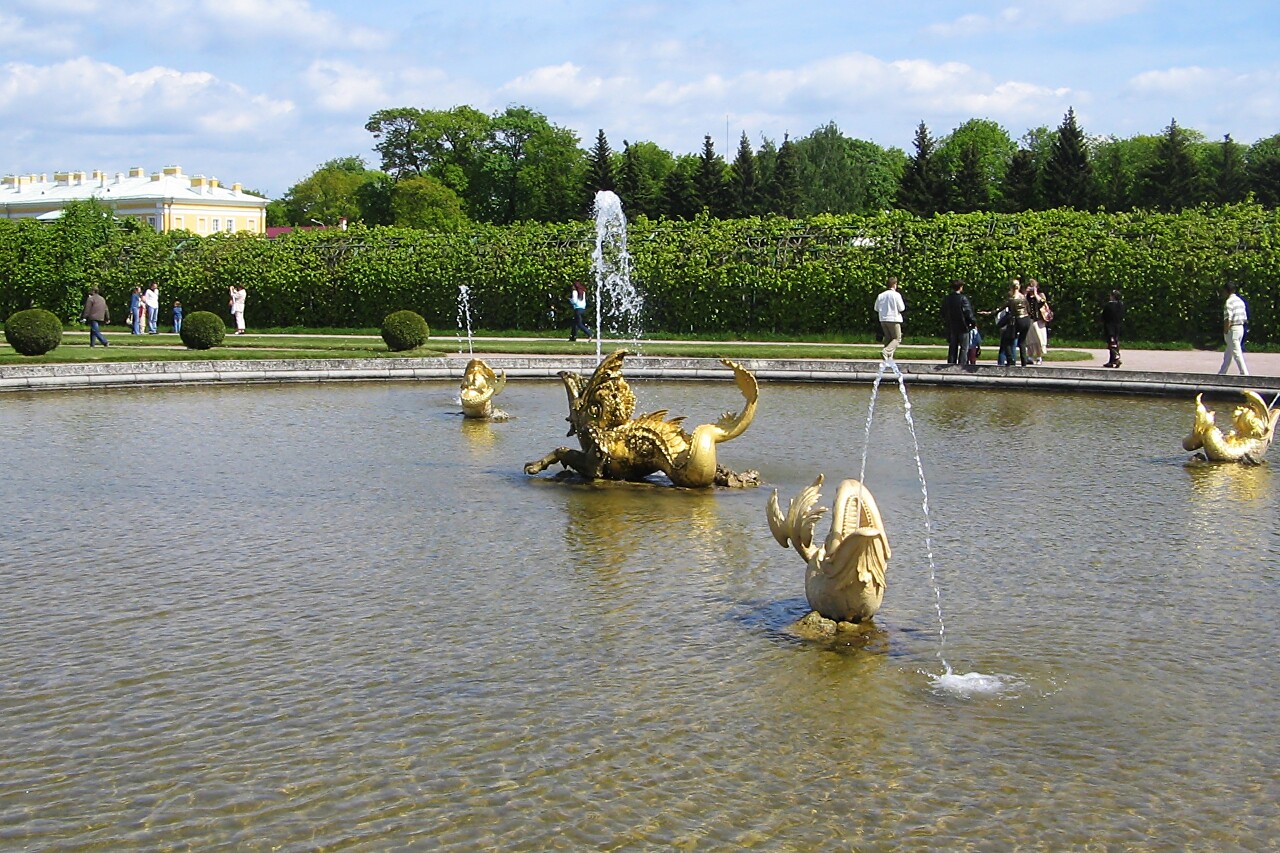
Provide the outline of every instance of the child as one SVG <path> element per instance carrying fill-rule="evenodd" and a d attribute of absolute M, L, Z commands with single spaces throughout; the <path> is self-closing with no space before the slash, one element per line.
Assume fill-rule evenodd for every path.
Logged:
<path fill-rule="evenodd" d="M 173 304 L 172 314 L 173 330 L 174 334 L 180 334 L 181 327 L 182 323 L 183 311 L 180 301 L 175 300 Z"/>
<path fill-rule="evenodd" d="M 965 363 L 969 365 L 976 365 L 981 352 L 980 346 L 982 339 L 976 326 L 969 330 L 966 352 L 966 358 Z"/>

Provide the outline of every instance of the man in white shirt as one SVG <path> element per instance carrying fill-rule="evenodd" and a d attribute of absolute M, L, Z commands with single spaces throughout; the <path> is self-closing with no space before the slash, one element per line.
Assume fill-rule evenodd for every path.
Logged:
<path fill-rule="evenodd" d="M 1226 295 L 1223 317 L 1223 330 L 1225 346 L 1224 358 L 1218 374 L 1226 374 L 1232 362 L 1235 363 L 1241 375 L 1250 375 L 1243 357 L 1242 344 L 1248 319 L 1246 303 L 1238 294 L 1236 285 L 1228 283 L 1223 285 L 1223 290 Z"/>
<path fill-rule="evenodd" d="M 875 306 L 884 334 L 885 345 L 882 350 L 882 356 L 885 361 L 892 361 L 896 349 L 902 338 L 901 326 L 905 309 L 905 304 L 901 296 L 897 291 L 898 279 L 892 276 L 887 281 L 887 289 L 878 295 Z"/>
<path fill-rule="evenodd" d="M 157 325 L 158 321 L 159 306 L 158 285 L 153 280 L 143 294 L 143 301 L 147 309 L 147 332 L 150 334 L 158 334 L 158 329 Z"/>

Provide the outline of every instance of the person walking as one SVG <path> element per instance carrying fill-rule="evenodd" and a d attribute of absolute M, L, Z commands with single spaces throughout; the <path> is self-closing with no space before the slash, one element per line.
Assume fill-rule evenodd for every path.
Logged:
<path fill-rule="evenodd" d="M 906 309 L 905 303 L 898 291 L 898 279 L 892 275 L 887 281 L 887 288 L 877 296 L 875 307 L 884 335 L 885 344 L 882 350 L 882 358 L 886 361 L 892 361 L 895 352 L 902 339 L 902 330 L 903 314 Z"/>
<path fill-rule="evenodd" d="M 948 364 L 960 364 L 968 360 L 964 357 L 969 346 L 969 332 L 977 326 L 977 321 L 972 304 L 968 296 L 963 293 L 964 282 L 958 278 L 951 281 L 951 293 L 944 297 L 942 304 L 942 312 L 948 335 Z"/>
<path fill-rule="evenodd" d="M 180 335 L 183 315 L 183 308 L 179 300 L 175 300 L 172 307 L 172 316 L 173 332 Z"/>
<path fill-rule="evenodd" d="M 575 281 L 572 287 L 569 299 L 573 315 L 573 322 L 571 328 L 569 341 L 576 341 L 578 332 L 580 331 L 589 339 L 593 334 L 589 327 L 585 324 L 584 316 L 587 305 L 587 297 L 586 290 L 581 281 Z"/>
<path fill-rule="evenodd" d="M 1223 284 L 1223 291 L 1226 296 L 1223 313 L 1223 330 L 1225 347 L 1224 358 L 1218 374 L 1226 374 L 1233 361 L 1242 375 L 1249 375 L 1243 354 L 1242 345 L 1248 321 L 1247 307 L 1244 301 L 1238 294 L 1238 288 L 1234 283 Z"/>
<path fill-rule="evenodd" d="M 1109 361 L 1102 366 L 1110 368 L 1119 368 L 1121 364 L 1120 345 L 1121 325 L 1124 314 L 1124 307 L 1119 290 L 1112 290 L 1110 296 L 1110 300 L 1104 304 L 1102 311 L 1102 320 L 1103 330 L 1110 356 Z"/>
<path fill-rule="evenodd" d="M 146 307 L 147 313 L 147 334 L 158 334 L 159 297 L 158 290 L 158 284 L 152 280 L 143 294 L 143 301 Z"/>
<path fill-rule="evenodd" d="M 100 296 L 97 287 L 92 287 L 84 302 L 81 315 L 81 319 L 89 324 L 90 334 L 90 340 L 89 344 L 91 348 L 95 345 L 95 341 L 100 342 L 103 347 L 108 347 L 109 343 L 101 333 L 100 324 L 109 323 L 109 309 L 104 299 Z"/>
<path fill-rule="evenodd" d="M 230 301 L 230 310 L 236 325 L 236 335 L 241 335 L 245 333 L 245 326 L 244 315 L 246 296 L 246 290 L 243 284 L 237 284 L 229 287 Z"/>

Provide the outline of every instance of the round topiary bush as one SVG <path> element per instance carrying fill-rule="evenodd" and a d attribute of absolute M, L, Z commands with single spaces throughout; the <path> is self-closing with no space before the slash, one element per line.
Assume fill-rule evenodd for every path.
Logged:
<path fill-rule="evenodd" d="M 62 323 L 55 314 L 43 309 L 29 309 L 13 313 L 5 322 L 4 335 L 7 342 L 18 353 L 25 356 L 35 356 L 42 355 L 57 348 L 62 340 Z"/>
<path fill-rule="evenodd" d="M 413 311 L 401 310 L 389 314 L 383 321 L 381 335 L 390 350 L 394 352 L 412 350 L 425 344 L 429 338 L 429 327 L 424 318 Z"/>
<path fill-rule="evenodd" d="M 224 322 L 217 314 L 206 311 L 197 311 L 183 317 L 180 333 L 181 340 L 187 348 L 197 350 L 208 350 L 223 343 L 226 331 Z"/>

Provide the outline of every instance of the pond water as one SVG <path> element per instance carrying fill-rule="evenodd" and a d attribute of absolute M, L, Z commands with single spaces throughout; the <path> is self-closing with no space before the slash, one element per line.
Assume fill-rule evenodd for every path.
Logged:
<path fill-rule="evenodd" d="M 801 559 L 772 541 L 763 510 L 774 485 L 784 502 L 823 471 L 828 501 L 840 479 L 857 476 L 870 387 L 764 384 L 756 423 L 720 452 L 724 465 L 761 470 L 766 489 L 701 493 L 646 486 L 574 484 L 524 476 L 520 466 L 564 442 L 565 393 L 557 382 L 512 382 L 498 401 L 515 419 L 504 423 L 463 422 L 452 383 L 149 389 L 5 396 L 0 404 L 0 590 L 0 848 L 41 850 L 280 849 L 886 849 L 1258 849 L 1280 838 L 1280 665 L 1280 551 L 1275 530 L 1280 486 L 1272 467 L 1188 466 L 1178 443 L 1191 422 L 1192 401 L 918 388 L 911 394 L 929 492 L 948 659 L 958 672 L 1005 674 L 1023 685 L 1009 692 L 963 697 L 937 691 L 939 639 L 915 462 L 896 387 L 881 387 L 865 479 L 884 515 L 894 551 L 884 606 L 863 643 L 824 645 L 794 641 L 782 629 L 805 612 Z M 662 407 L 704 423 L 742 402 L 730 383 L 634 383 L 644 411 Z"/>

